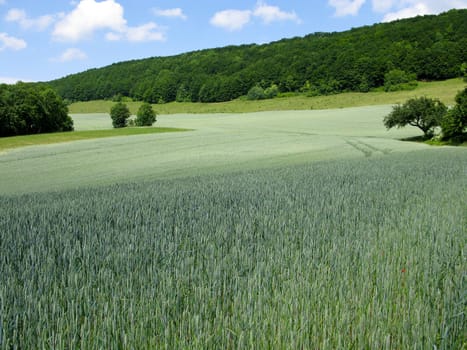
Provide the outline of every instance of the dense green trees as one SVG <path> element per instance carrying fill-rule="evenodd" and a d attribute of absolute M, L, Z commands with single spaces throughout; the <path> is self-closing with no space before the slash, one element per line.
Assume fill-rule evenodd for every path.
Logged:
<path fill-rule="evenodd" d="M 112 124 L 114 128 L 119 128 L 126 127 L 127 125 L 128 119 L 130 116 L 130 112 L 126 104 L 122 102 L 118 102 L 113 106 L 112 107 L 110 111 L 110 116 L 112 120 Z"/>
<path fill-rule="evenodd" d="M 456 105 L 451 109 L 449 111 L 443 119 L 441 123 L 443 134 L 443 138 L 461 142 L 467 139 L 467 88 L 458 93 L 456 97 Z"/>
<path fill-rule="evenodd" d="M 447 79 L 461 75 L 461 69 L 467 60 L 467 10 L 453 10 L 437 16 L 425 16 L 358 28 L 339 33 L 314 33 L 301 38 L 286 39 L 263 45 L 252 45 L 234 46 L 192 52 L 170 57 L 156 57 L 119 63 L 73 75 L 51 82 L 63 97 L 73 101 L 109 98 L 119 94 L 152 103 L 177 101 L 210 102 L 227 101 L 247 94 L 251 88 L 258 85 L 264 89 L 275 84 L 281 92 L 306 91 L 311 94 L 330 94 L 345 91 L 366 91 L 387 85 L 389 90 L 415 78 L 419 80 Z"/>
<path fill-rule="evenodd" d="M 135 122 L 136 126 L 152 126 L 153 123 L 156 122 L 156 114 L 152 107 L 152 105 L 146 102 L 139 107 L 139 108 L 137 112 L 137 116 Z"/>
<path fill-rule="evenodd" d="M 418 127 L 424 134 L 426 138 L 433 136 L 435 128 L 441 125 L 441 123 L 447 111 L 446 106 L 438 100 L 425 97 L 409 99 L 406 103 L 394 106 L 392 112 L 384 118 L 384 125 L 389 129 L 395 127 L 403 127 L 407 125 Z"/>
<path fill-rule="evenodd" d="M 56 92 L 46 85 L 36 84 L 18 83 L 14 85 L 8 85 L 4 84 L 0 85 L 0 136 L 7 136 L 31 134 L 73 130 L 73 122 L 71 118 L 68 114 L 68 108 L 62 99 Z"/>

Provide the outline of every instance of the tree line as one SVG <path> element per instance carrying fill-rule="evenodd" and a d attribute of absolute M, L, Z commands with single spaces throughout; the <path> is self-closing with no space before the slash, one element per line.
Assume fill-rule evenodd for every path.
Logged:
<path fill-rule="evenodd" d="M 409 88 L 412 80 L 440 80 L 459 76 L 462 64 L 467 62 L 467 10 L 453 10 L 436 16 L 425 16 L 357 28 L 337 33 L 316 33 L 301 37 L 286 39 L 263 45 L 245 45 L 203 50 L 167 57 L 155 57 L 118 63 L 99 69 L 93 69 L 49 82 L 63 98 L 73 101 L 83 101 L 99 99 L 111 99 L 117 96 L 124 96 L 151 103 L 159 103 L 175 101 L 208 102 L 228 101 L 248 94 L 251 89 L 257 87 L 255 93 L 263 96 L 260 90 L 277 89 L 281 93 L 301 91 L 311 95 L 329 94 L 348 91 L 369 91 L 376 88 L 383 88 L 388 91 L 400 88 Z"/>
<path fill-rule="evenodd" d="M 13 85 L 0 84 L 0 137 L 63 131 L 73 131 L 73 121 L 68 114 L 68 107 L 60 96 L 50 87 L 42 84 L 20 83 Z"/>

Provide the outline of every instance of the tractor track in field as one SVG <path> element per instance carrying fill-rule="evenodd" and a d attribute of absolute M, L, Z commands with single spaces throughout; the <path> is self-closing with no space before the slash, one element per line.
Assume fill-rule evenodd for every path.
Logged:
<path fill-rule="evenodd" d="M 355 149 L 364 154 L 365 157 L 370 157 L 375 153 L 380 153 L 384 155 L 386 155 L 390 154 L 392 150 L 388 148 L 381 149 L 374 146 L 370 144 L 355 138 L 353 139 L 344 139 L 345 143 L 346 143 Z"/>

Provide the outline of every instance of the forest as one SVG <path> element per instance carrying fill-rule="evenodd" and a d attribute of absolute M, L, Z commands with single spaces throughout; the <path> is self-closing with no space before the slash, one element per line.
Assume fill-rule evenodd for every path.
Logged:
<path fill-rule="evenodd" d="M 168 57 L 156 57 L 117 63 L 105 67 L 67 76 L 48 83 L 64 98 L 70 101 L 84 101 L 100 99 L 110 99 L 122 96 L 152 103 L 161 103 L 174 101 L 209 102 L 227 101 L 246 95 L 254 87 L 278 89 L 279 93 L 302 92 L 312 95 L 323 95 L 349 91 L 365 92 L 382 87 L 395 77 L 401 77 L 399 83 L 407 83 L 410 78 L 421 80 L 441 80 L 459 76 L 463 65 L 467 62 L 467 10 L 452 10 L 436 16 L 431 15 L 355 28 L 344 32 L 324 33 L 315 33 L 302 37 L 293 38 L 262 45 L 253 44 L 201 50 Z"/>

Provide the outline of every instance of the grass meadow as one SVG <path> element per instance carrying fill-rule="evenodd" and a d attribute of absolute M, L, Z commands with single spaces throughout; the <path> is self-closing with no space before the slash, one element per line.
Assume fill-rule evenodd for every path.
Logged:
<path fill-rule="evenodd" d="M 312 109 L 316 110 L 396 104 L 403 103 L 410 98 L 423 96 L 440 99 L 444 104 L 453 105 L 456 94 L 466 86 L 461 78 L 435 82 L 420 82 L 415 90 L 390 92 L 378 91 L 366 93 L 345 93 L 326 96 L 308 97 L 304 94 L 292 95 L 288 97 L 257 101 L 247 101 L 243 99 L 219 103 L 181 103 L 175 102 L 171 103 L 154 105 L 154 109 L 160 114 L 201 113 L 246 113 L 266 111 L 308 110 Z M 115 102 L 99 100 L 95 101 L 74 103 L 70 105 L 70 113 L 76 114 L 83 113 L 108 113 Z M 133 114 L 135 114 L 142 102 L 126 102 Z"/>
<path fill-rule="evenodd" d="M 466 301 L 467 154 L 465 147 L 436 147 L 399 140 L 420 135 L 417 128 L 385 130 L 381 120 L 391 109 L 390 105 L 336 109 L 245 113 L 158 115 L 158 127 L 191 129 L 183 132 L 123 136 L 5 149 L 0 158 L 0 349 L 409 349 L 461 349 L 467 345 L 465 309 Z M 73 115 L 77 131 L 103 131 L 110 126 L 110 118 L 103 114 Z"/>

